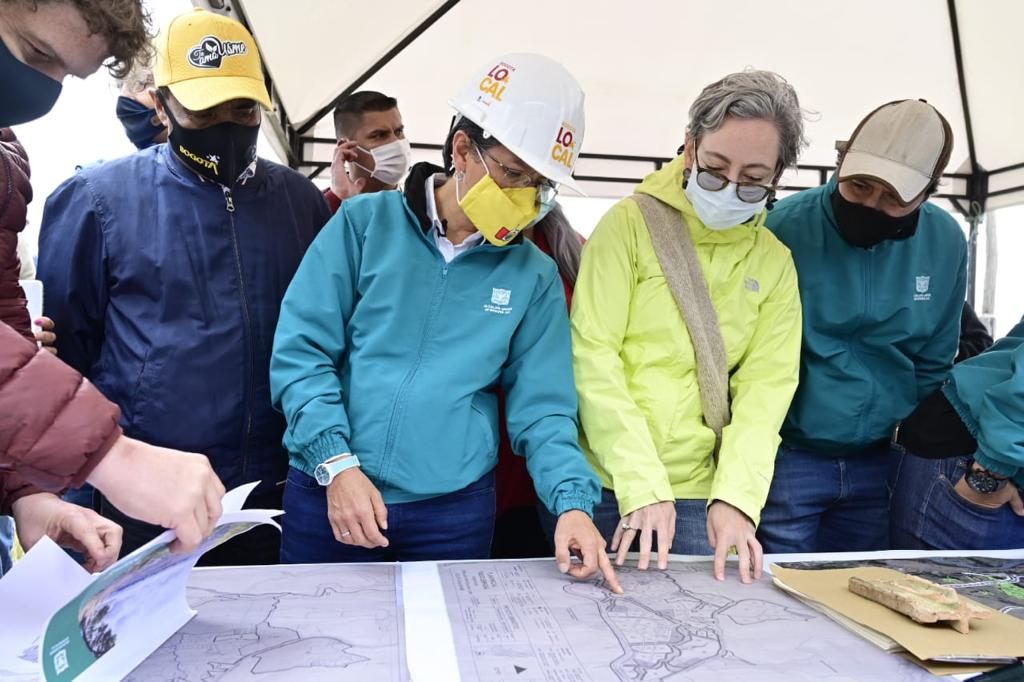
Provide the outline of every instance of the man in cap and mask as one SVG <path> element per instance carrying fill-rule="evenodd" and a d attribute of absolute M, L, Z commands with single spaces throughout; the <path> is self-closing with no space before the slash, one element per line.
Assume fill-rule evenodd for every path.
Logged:
<path fill-rule="evenodd" d="M 916 99 L 884 104 L 865 117 L 841 151 L 838 170 L 828 184 L 782 200 L 768 216 L 768 225 L 791 251 L 796 265 L 804 313 L 800 383 L 784 425 L 773 481 L 758 534 L 766 552 L 867 551 L 888 548 L 890 437 L 895 425 L 944 382 L 956 356 L 965 294 L 967 252 L 964 234 L 950 214 L 928 202 L 950 157 L 953 140 L 949 124 L 932 105 Z"/>
<path fill-rule="evenodd" d="M 119 410 L 79 374 L 33 343 L 23 292 L 18 284 L 17 234 L 25 227 L 26 205 L 31 199 L 27 155 L 7 126 L 28 122 L 46 114 L 56 102 L 65 76 L 87 77 L 105 61 L 114 76 L 127 72 L 148 41 L 147 22 L 139 0 L 33 2 L 12 0 L 0 4 L 0 416 L 0 513 L 14 512 L 23 546 L 27 548 L 44 535 L 87 554 L 87 567 L 101 568 L 117 558 L 122 529 L 92 512 L 61 501 L 54 493 L 89 480 L 128 514 L 178 531 L 175 549 L 193 550 L 221 515 L 220 497 L 225 491 L 204 456 L 155 447 L 126 437 L 118 424 Z"/>
<path fill-rule="evenodd" d="M 396 99 L 377 91 L 359 91 L 343 99 L 334 110 L 334 122 L 337 139 L 331 170 L 331 185 L 323 194 L 333 212 L 335 213 L 345 199 L 360 194 L 395 189 L 408 170 L 411 162 L 411 147 L 405 136 L 404 126 Z"/>
<path fill-rule="evenodd" d="M 153 97 L 160 120 L 169 130 L 168 142 L 79 172 L 48 198 L 41 228 L 39 270 L 50 300 L 49 311 L 62 332 L 58 340 L 59 356 L 92 380 L 122 409 L 125 432 L 164 445 L 204 452 L 229 488 L 254 480 L 262 481 L 248 502 L 259 507 L 277 507 L 288 457 L 280 445 L 285 423 L 271 408 L 268 381 L 270 346 L 282 296 L 306 249 L 330 214 L 316 186 L 294 171 L 255 156 L 262 109 L 270 105 L 255 40 L 239 22 L 201 9 L 177 16 L 157 40 Z M 276 563 L 280 539 L 275 530 L 255 529 L 206 555 L 210 563 Z M 131 522 L 104 499 L 100 510 L 125 526 L 124 552 L 151 539 L 159 529 Z"/>

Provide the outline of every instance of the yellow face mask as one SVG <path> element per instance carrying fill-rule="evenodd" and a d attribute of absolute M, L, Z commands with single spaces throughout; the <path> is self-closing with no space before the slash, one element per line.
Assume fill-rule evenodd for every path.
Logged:
<path fill-rule="evenodd" d="M 477 229 L 492 244 L 499 247 L 508 245 L 524 229 L 534 222 L 539 216 L 538 192 L 536 187 L 518 188 L 502 188 L 494 181 L 481 156 L 481 161 L 489 172 L 469 189 L 464 196 L 458 199 L 459 181 L 456 177 L 456 189 L 459 206 Z"/>

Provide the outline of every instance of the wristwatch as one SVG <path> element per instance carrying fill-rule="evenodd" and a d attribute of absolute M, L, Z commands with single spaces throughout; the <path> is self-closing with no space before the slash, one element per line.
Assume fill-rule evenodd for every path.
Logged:
<path fill-rule="evenodd" d="M 337 475 L 349 469 L 360 466 L 358 458 L 354 454 L 346 453 L 327 460 L 316 467 L 314 471 L 314 476 L 319 485 L 325 487 L 329 485 Z"/>
<path fill-rule="evenodd" d="M 976 464 L 965 473 L 965 481 L 970 489 L 975 492 L 981 494 L 990 494 L 1000 491 L 1008 482 L 1009 479 L 997 476 Z"/>

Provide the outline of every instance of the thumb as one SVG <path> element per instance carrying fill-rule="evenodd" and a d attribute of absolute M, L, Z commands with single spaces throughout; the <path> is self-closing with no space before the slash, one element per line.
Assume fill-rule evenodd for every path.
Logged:
<path fill-rule="evenodd" d="M 1015 490 L 1010 498 L 1010 505 L 1013 512 L 1019 516 L 1024 516 L 1024 502 L 1021 497 L 1020 492 Z"/>
<path fill-rule="evenodd" d="M 716 548 L 717 543 L 717 539 L 714 527 L 709 519 L 706 525 L 707 532 L 709 545 L 712 549 Z"/>
<path fill-rule="evenodd" d="M 567 537 L 563 534 L 556 533 L 555 540 L 555 557 L 558 568 L 561 573 L 567 573 L 571 565 L 569 549 L 569 542 Z"/>
<path fill-rule="evenodd" d="M 356 192 L 357 193 L 362 193 L 367 182 L 366 178 L 358 178 L 353 182 Z"/>

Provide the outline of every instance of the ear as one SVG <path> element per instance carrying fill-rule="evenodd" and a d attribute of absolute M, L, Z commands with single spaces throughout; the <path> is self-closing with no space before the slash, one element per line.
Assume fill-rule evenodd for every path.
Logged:
<path fill-rule="evenodd" d="M 165 103 L 161 97 L 159 96 L 156 88 L 149 88 L 148 92 L 152 98 L 157 116 L 162 124 L 167 129 L 168 133 L 172 130 L 173 124 L 169 115 L 165 107 Z"/>
<path fill-rule="evenodd" d="M 683 146 L 680 148 L 685 160 L 685 168 L 692 168 L 695 151 L 695 145 L 693 136 L 687 131 Z"/>
<path fill-rule="evenodd" d="M 468 136 L 465 132 L 460 130 L 455 133 L 452 142 L 452 164 L 455 170 L 464 173 L 466 172 L 468 160 L 472 143 Z"/>

